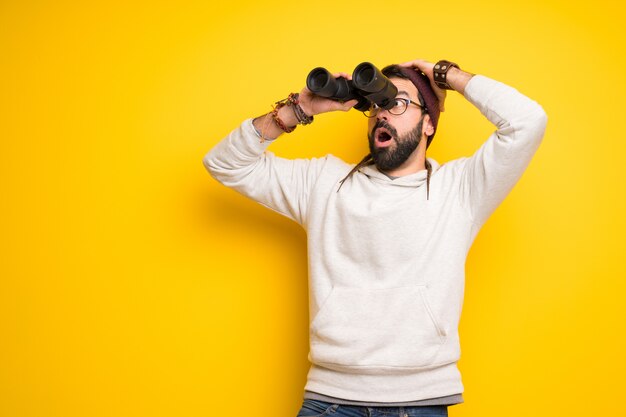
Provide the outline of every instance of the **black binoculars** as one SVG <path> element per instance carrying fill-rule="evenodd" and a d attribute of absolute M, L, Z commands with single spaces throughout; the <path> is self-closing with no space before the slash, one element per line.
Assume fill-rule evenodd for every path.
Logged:
<path fill-rule="evenodd" d="M 379 69 L 369 62 L 363 62 L 354 69 L 352 80 L 341 77 L 333 77 L 329 71 L 322 67 L 315 68 L 307 75 L 307 88 L 313 93 L 333 100 L 345 102 L 356 98 L 359 102 L 353 107 L 360 111 L 367 111 L 373 103 L 380 107 L 389 110 L 394 104 L 394 100 L 397 94 L 397 88 Z"/>

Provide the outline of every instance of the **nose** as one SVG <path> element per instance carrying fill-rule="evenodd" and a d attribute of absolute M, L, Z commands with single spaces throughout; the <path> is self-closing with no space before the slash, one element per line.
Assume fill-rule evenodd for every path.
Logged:
<path fill-rule="evenodd" d="M 380 108 L 376 116 L 377 120 L 379 120 L 384 119 L 386 122 L 388 119 L 389 112 L 387 110 Z"/>

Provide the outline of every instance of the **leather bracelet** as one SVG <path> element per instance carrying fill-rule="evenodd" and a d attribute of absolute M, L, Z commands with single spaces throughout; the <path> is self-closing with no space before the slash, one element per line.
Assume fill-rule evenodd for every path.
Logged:
<path fill-rule="evenodd" d="M 292 106 L 295 116 L 298 121 L 298 124 L 305 125 L 312 123 L 314 121 L 314 117 L 306 114 L 299 104 L 299 93 L 291 93 L 287 99 L 288 103 Z"/>
<path fill-rule="evenodd" d="M 293 107 L 294 113 L 297 119 L 299 124 L 304 125 L 310 124 L 314 121 L 314 117 L 306 114 L 299 104 L 295 104 Z"/>
<path fill-rule="evenodd" d="M 439 60 L 435 65 L 433 69 L 433 77 L 435 83 L 439 88 L 449 90 L 453 90 L 453 88 L 448 84 L 447 79 L 447 73 L 451 67 L 456 67 L 457 69 L 461 69 L 456 63 L 445 60 Z"/>

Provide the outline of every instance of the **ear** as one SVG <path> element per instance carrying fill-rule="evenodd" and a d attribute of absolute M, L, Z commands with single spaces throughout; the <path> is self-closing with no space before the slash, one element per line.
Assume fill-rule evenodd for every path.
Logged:
<path fill-rule="evenodd" d="M 424 120 L 422 129 L 422 133 L 428 136 L 432 135 L 434 132 L 434 127 L 428 114 L 424 115 Z"/>

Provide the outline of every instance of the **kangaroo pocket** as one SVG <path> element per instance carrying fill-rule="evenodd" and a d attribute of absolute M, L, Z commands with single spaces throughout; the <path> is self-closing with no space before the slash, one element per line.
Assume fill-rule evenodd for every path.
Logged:
<path fill-rule="evenodd" d="M 360 368 L 358 372 L 399 371 L 425 367 L 433 363 L 438 352 L 446 340 L 446 334 L 435 316 L 429 304 L 427 286 L 414 286 L 378 289 L 365 288 L 334 287 L 311 324 L 310 331 L 311 350 L 309 358 L 313 363 L 330 368 L 344 370 L 351 368 Z"/>

